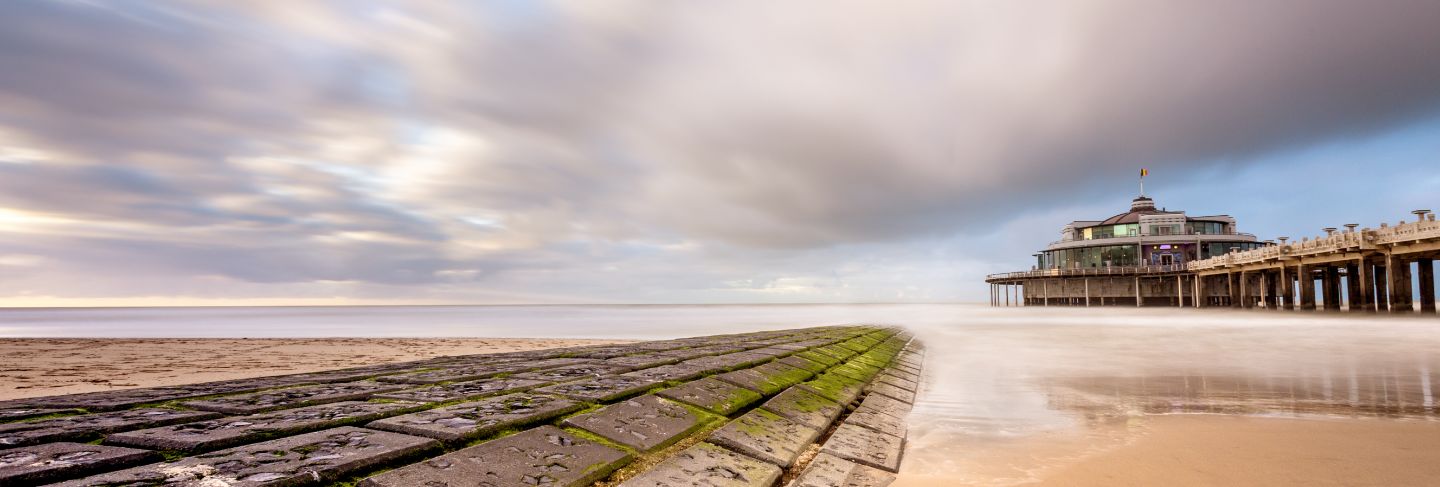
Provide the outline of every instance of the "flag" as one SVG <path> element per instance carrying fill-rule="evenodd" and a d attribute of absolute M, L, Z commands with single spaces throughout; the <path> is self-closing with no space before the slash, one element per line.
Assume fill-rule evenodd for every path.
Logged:
<path fill-rule="evenodd" d="M 1148 174 L 1148 169 L 1144 168 L 1143 167 L 1140 171 L 1140 176 L 1143 177 L 1147 176 Z"/>

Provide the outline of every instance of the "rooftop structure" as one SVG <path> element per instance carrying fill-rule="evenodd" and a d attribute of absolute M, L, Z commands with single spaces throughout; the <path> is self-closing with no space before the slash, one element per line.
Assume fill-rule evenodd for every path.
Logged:
<path fill-rule="evenodd" d="M 1183 212 L 1157 208 L 1152 198 L 1142 195 L 1132 200 L 1129 211 L 1101 220 L 1084 220 L 1071 222 L 1061 229 L 1061 239 L 1050 244 L 1037 255 L 1036 270 L 1164 266 L 1177 266 L 1194 261 L 1227 254 L 1236 250 L 1251 250 L 1265 245 L 1250 234 L 1238 232 L 1236 220 L 1228 215 L 1190 217 Z"/>

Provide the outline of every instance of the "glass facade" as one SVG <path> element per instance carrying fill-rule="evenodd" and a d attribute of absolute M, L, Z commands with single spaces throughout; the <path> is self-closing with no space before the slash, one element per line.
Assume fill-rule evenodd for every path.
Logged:
<path fill-rule="evenodd" d="M 1038 264 L 1042 268 L 1096 268 L 1110 266 L 1132 266 L 1141 265 L 1137 251 L 1137 245 L 1111 245 L 1079 248 L 1042 252 Z"/>
<path fill-rule="evenodd" d="M 1189 234 L 1200 234 L 1209 235 L 1224 234 L 1226 225 L 1221 222 L 1192 221 L 1186 224 L 1187 228 Z"/>
<path fill-rule="evenodd" d="M 1262 247 L 1267 244 L 1257 242 L 1217 242 L 1207 243 L 1144 244 L 1143 250 L 1137 244 L 1084 247 L 1040 252 L 1036 265 L 1041 269 L 1052 269 L 1103 268 L 1109 266 L 1175 265 L 1199 259 L 1204 259 L 1224 255 L 1235 249 L 1243 251 Z"/>
<path fill-rule="evenodd" d="M 1083 228 L 1077 231 L 1076 239 L 1088 240 L 1119 237 L 1135 236 L 1139 235 L 1139 224 L 1118 224 L 1116 225 L 1106 225 Z"/>

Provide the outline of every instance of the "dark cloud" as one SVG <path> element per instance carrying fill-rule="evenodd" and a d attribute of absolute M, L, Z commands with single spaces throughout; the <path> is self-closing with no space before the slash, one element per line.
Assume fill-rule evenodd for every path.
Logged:
<path fill-rule="evenodd" d="M 1128 193 L 1135 168 L 1146 166 L 1180 177 L 1244 163 L 1264 154 L 1389 130 L 1440 112 L 1440 3 L 1411 1 L 1151 2 L 911 2 L 898 6 L 843 0 L 793 3 L 746 1 L 684 5 L 647 2 L 483 2 L 476 4 L 388 4 L 384 2 L 122 3 L 10 2 L 0 8 L 0 145 L 0 208 L 70 219 L 71 227 L 28 230 L 71 237 L 78 261 L 142 261 L 176 274 L 213 275 L 254 283 L 352 281 L 399 285 L 464 281 L 532 289 L 569 281 L 564 290 L 607 293 L 579 282 L 612 282 L 619 269 L 634 269 L 628 282 L 705 294 L 744 283 L 773 290 L 799 286 L 839 294 L 833 270 L 856 263 L 905 268 L 874 256 L 1003 225 L 1019 215 L 1108 192 Z M 74 221 L 108 222 L 81 232 Z"/>

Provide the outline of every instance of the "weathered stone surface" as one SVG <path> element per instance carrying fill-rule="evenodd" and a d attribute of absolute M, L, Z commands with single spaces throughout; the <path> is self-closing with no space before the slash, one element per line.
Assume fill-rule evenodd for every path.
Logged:
<path fill-rule="evenodd" d="M 641 451 L 648 451 L 668 445 L 688 435 L 703 425 L 705 419 L 680 404 L 662 399 L 653 395 L 646 395 L 610 405 L 593 412 L 567 418 L 564 424 L 582 429 Z"/>
<path fill-rule="evenodd" d="M 829 367 L 839 363 L 843 360 L 828 354 L 822 353 L 813 349 L 797 353 L 791 356 L 803 358 Z"/>
<path fill-rule="evenodd" d="M 862 353 L 867 351 L 877 343 L 869 340 L 861 339 L 853 339 L 848 341 L 842 342 L 836 345 L 852 350 L 857 353 Z"/>
<path fill-rule="evenodd" d="M 728 415 L 762 398 L 760 394 L 742 387 L 712 378 L 706 378 L 690 382 L 658 392 L 657 395 L 705 409 L 720 415 Z"/>
<path fill-rule="evenodd" d="M 590 484 L 630 461 L 630 455 L 620 450 L 581 439 L 552 426 L 543 426 L 484 443 L 374 476 L 361 481 L 360 487 L 461 487 L 484 486 L 504 487 L 517 486 L 577 487 Z"/>
<path fill-rule="evenodd" d="M 247 443 L 277 434 L 295 434 L 341 426 L 354 425 L 397 414 L 403 414 L 423 406 L 419 403 L 401 402 L 382 403 L 376 402 L 342 402 L 242 416 L 236 416 L 112 434 L 104 439 L 107 444 L 192 452 L 209 451 Z"/>
<path fill-rule="evenodd" d="M 868 428 L 878 432 L 904 437 L 906 429 L 906 423 L 903 418 L 890 415 L 873 408 L 863 408 L 858 408 L 846 417 L 844 423 Z"/>
<path fill-rule="evenodd" d="M 782 467 L 790 467 L 795 461 L 801 452 L 819 436 L 820 431 L 782 417 L 762 409 L 755 409 L 717 429 L 707 440 L 711 442 Z"/>
<path fill-rule="evenodd" d="M 154 452 L 136 449 L 75 443 L 62 442 L 16 448 L 0 452 L 0 485 L 13 486 L 36 485 L 78 477 L 97 472 L 117 469 L 160 459 L 160 455 Z"/>
<path fill-rule="evenodd" d="M 795 384 L 810 378 L 812 374 L 808 371 L 775 362 L 771 362 L 752 368 L 734 371 L 718 375 L 718 379 L 738 385 L 757 392 L 763 395 L 771 395 L 779 392 Z"/>
<path fill-rule="evenodd" d="M 679 381 L 690 380 L 706 374 L 710 367 L 695 364 L 680 363 L 627 372 L 619 375 L 626 377 L 632 377 L 648 379 L 657 382 Z"/>
<path fill-rule="evenodd" d="M 869 391 L 873 394 L 882 394 L 906 403 L 913 404 L 915 396 L 914 392 L 908 391 L 884 382 L 876 382 L 869 385 Z"/>
<path fill-rule="evenodd" d="M 785 364 L 794 367 L 806 370 L 812 373 L 819 373 L 824 371 L 828 366 L 802 357 L 797 355 L 792 355 L 780 359 L 776 362 Z"/>
<path fill-rule="evenodd" d="M 901 377 L 892 372 L 887 372 L 879 375 L 874 379 L 877 382 L 883 382 L 897 387 L 913 393 L 917 391 L 918 387 L 918 383 L 914 381 L 908 380 Z"/>
<path fill-rule="evenodd" d="M 656 353 L 643 354 L 626 356 L 607 359 L 604 364 L 627 368 L 631 370 L 655 367 L 672 364 L 679 362 L 682 358 Z"/>
<path fill-rule="evenodd" d="M 772 356 L 752 351 L 744 351 L 721 355 L 705 357 L 688 360 L 679 364 L 697 366 L 703 368 L 703 373 L 707 374 L 749 367 L 772 360 Z"/>
<path fill-rule="evenodd" d="M 823 431 L 843 412 L 844 408 L 841 404 L 799 387 L 791 387 L 763 404 L 761 408 L 796 422 L 818 430 Z"/>
<path fill-rule="evenodd" d="M 699 443 L 660 463 L 650 470 L 621 484 L 621 487 L 670 487 L 693 486 L 722 487 L 769 487 L 779 479 L 783 471 L 777 466 L 706 443 Z"/>
<path fill-rule="evenodd" d="M 847 421 L 839 426 L 821 448 L 822 452 L 829 453 L 841 458 L 892 472 L 897 472 L 903 450 L 903 438 L 854 425 Z"/>
<path fill-rule="evenodd" d="M 35 407 L 64 408 L 81 408 L 93 411 L 113 411 L 148 404 L 213 395 L 247 392 L 269 388 L 303 384 L 308 382 L 298 379 L 282 377 L 275 378 L 263 377 L 258 378 L 185 385 L 106 391 L 27 399 L 20 401 L 25 405 Z"/>
<path fill-rule="evenodd" d="M 857 410 L 861 409 L 872 410 L 899 418 L 904 419 L 912 409 L 912 405 L 895 399 L 888 396 L 877 394 L 869 394 L 865 398 Z"/>
<path fill-rule="evenodd" d="M 859 363 L 853 360 L 841 365 L 830 369 L 829 373 L 842 375 L 857 380 L 865 382 L 869 381 L 879 374 L 880 369 Z"/>
<path fill-rule="evenodd" d="M 630 370 L 630 368 L 615 365 L 593 364 L 580 364 L 549 369 L 541 371 L 528 372 L 516 374 L 512 377 L 519 379 L 537 380 L 548 382 L 565 382 L 577 380 L 598 378 L 616 374 Z"/>
<path fill-rule="evenodd" d="M 800 475 L 786 487 L 886 487 L 895 480 L 895 474 L 840 458 L 824 452 L 818 454 Z"/>
<path fill-rule="evenodd" d="M 488 378 L 498 375 L 519 373 L 596 362 L 592 359 L 572 358 L 551 358 L 542 360 L 509 362 L 498 364 L 488 364 L 457 367 L 431 371 L 382 377 L 377 380 L 388 382 L 397 382 L 421 384 L 428 384 L 453 381 L 468 381 Z"/>
<path fill-rule="evenodd" d="M 25 407 L 9 407 L 11 408 L 0 409 L 0 421 L 16 421 L 50 415 L 71 414 L 80 412 L 80 410 L 71 408 L 47 408 Z"/>
<path fill-rule="evenodd" d="M 536 392 L 555 394 L 591 402 L 610 402 L 641 393 L 659 385 L 661 381 L 639 377 L 613 376 L 598 379 L 560 384 L 537 389 Z"/>
<path fill-rule="evenodd" d="M 153 408 L 143 408 L 130 410 L 71 416 L 28 422 L 0 424 L 0 449 L 28 445 L 61 441 L 84 441 L 102 434 L 209 419 L 219 417 L 219 413 Z"/>
<path fill-rule="evenodd" d="M 804 387 L 812 392 L 843 404 L 848 404 L 856 400 L 863 391 L 863 383 L 850 378 L 835 374 L 825 373 L 813 380 L 800 384 L 800 387 Z"/>
<path fill-rule="evenodd" d="M 426 402 L 442 402 L 480 398 L 524 391 L 551 383 L 546 381 L 507 377 L 460 382 L 409 389 L 375 395 L 376 398 Z"/>
<path fill-rule="evenodd" d="M 581 409 L 584 405 L 573 400 L 553 396 L 522 393 L 497 397 L 383 419 L 369 423 L 366 427 L 434 438 L 447 442 L 460 442 L 495 433 L 502 429 L 546 420 Z"/>
<path fill-rule="evenodd" d="M 233 414 L 250 414 L 279 409 L 355 400 L 363 400 L 377 393 L 400 390 L 407 386 L 364 381 L 358 382 L 324 384 L 281 389 L 183 402 L 185 406 L 201 410 Z"/>
<path fill-rule="evenodd" d="M 855 351 L 836 344 L 823 347 L 819 347 L 811 350 L 813 351 L 831 356 L 842 361 L 848 359 L 856 354 Z"/>
<path fill-rule="evenodd" d="M 432 439 L 353 427 L 341 427 L 184 458 L 174 462 L 153 464 L 67 482 L 59 485 L 70 487 L 80 487 L 162 485 L 169 487 L 203 487 L 220 486 L 231 487 L 311 485 L 335 481 L 355 472 L 362 471 L 438 448 L 439 443 Z"/>

